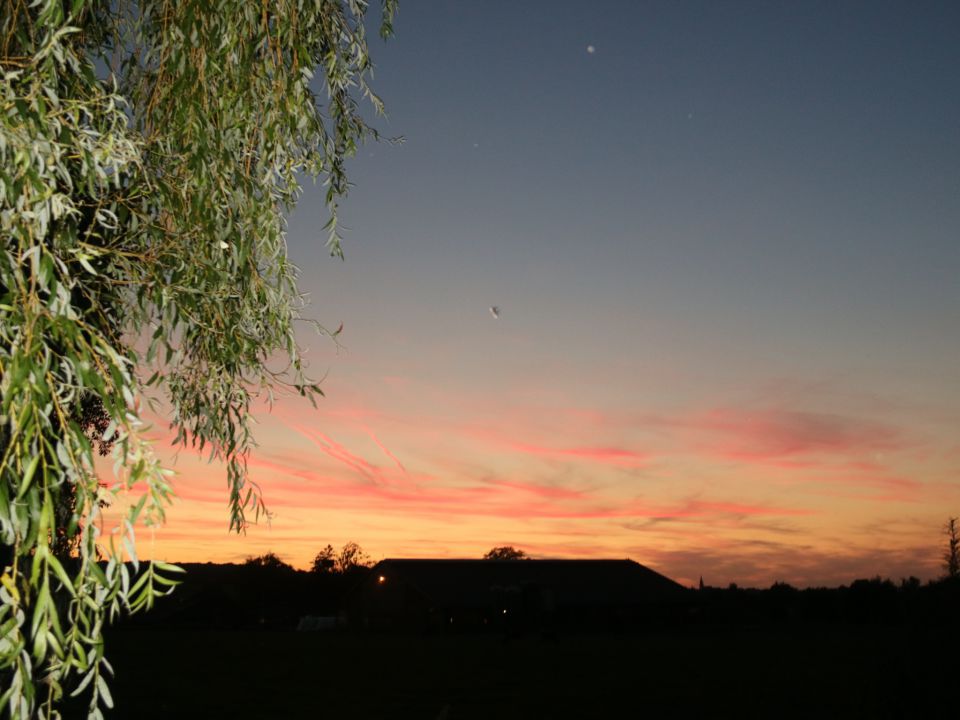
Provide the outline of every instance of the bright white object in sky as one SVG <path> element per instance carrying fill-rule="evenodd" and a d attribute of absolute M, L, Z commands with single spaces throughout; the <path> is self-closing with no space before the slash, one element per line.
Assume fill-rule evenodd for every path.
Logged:
<path fill-rule="evenodd" d="M 588 45 L 586 49 L 589 54 L 593 54 L 595 51 L 595 47 L 591 44 L 592 45 Z"/>
<path fill-rule="evenodd" d="M 494 319 L 499 319 L 500 315 L 500 308 L 495 305 L 489 308 L 489 310 Z"/>

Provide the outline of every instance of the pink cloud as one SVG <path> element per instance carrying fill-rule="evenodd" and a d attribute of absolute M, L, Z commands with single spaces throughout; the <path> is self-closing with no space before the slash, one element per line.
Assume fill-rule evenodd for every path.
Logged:
<path fill-rule="evenodd" d="M 630 465 L 644 464 L 648 459 L 648 455 L 616 447 L 588 447 L 556 448 L 520 443 L 510 443 L 509 446 L 512 450 L 531 455 L 552 458 L 569 458 L 587 460 L 603 464 Z"/>
<path fill-rule="evenodd" d="M 579 490 L 514 479 L 486 478 L 462 484 L 442 484 L 432 475 L 402 471 L 390 474 L 346 449 L 324 434 L 301 430 L 345 470 L 320 471 L 309 468 L 309 458 L 271 458 L 262 454 L 250 457 L 251 478 L 259 482 L 267 508 L 304 507 L 335 508 L 367 514 L 380 513 L 427 517 L 491 517 L 525 519 L 607 519 L 630 518 L 685 519 L 755 515 L 797 515 L 806 511 L 767 505 L 697 500 L 671 504 L 637 499 L 622 501 Z M 187 477 L 177 484 L 181 498 L 196 502 L 226 504 L 226 492 L 214 483 Z M 194 469 L 188 474 L 197 477 Z"/>
<path fill-rule="evenodd" d="M 896 579 L 913 575 L 930 578 L 937 576 L 939 560 L 927 545 L 919 543 L 887 548 L 841 546 L 837 547 L 822 547 L 807 543 L 789 543 L 766 540 L 726 539 L 712 536 L 696 548 L 659 549 L 642 546 L 635 548 L 631 555 L 686 585 L 695 585 L 702 576 L 707 585 L 722 587 L 733 581 L 743 586 L 768 587 L 773 581 L 784 581 L 799 587 L 847 585 L 857 578 L 871 577 L 879 575 Z"/>
<path fill-rule="evenodd" d="M 405 389 L 411 385 L 411 381 L 409 377 L 390 375 L 385 375 L 381 377 L 382 382 L 387 385 L 394 388 Z"/>
<path fill-rule="evenodd" d="M 354 470 L 369 480 L 376 481 L 379 476 L 379 469 L 361 457 L 352 453 L 346 448 L 323 433 L 295 425 L 295 430 L 310 440 L 324 453 Z"/>
<path fill-rule="evenodd" d="M 636 504 L 625 507 L 622 516 L 660 520 L 690 520 L 694 519 L 730 517 L 737 518 L 749 516 L 799 516 L 812 514 L 810 510 L 769 505 L 720 501 L 707 501 L 692 499 L 676 505 L 653 506 L 642 504 Z"/>
<path fill-rule="evenodd" d="M 809 467 L 816 464 L 815 458 L 826 456 L 838 456 L 845 457 L 871 455 L 904 447 L 905 442 L 899 430 L 874 421 L 831 414 L 790 411 L 765 411 L 755 412 L 727 409 L 717 409 L 694 418 L 691 427 L 710 433 L 703 449 L 726 459 L 790 468 Z"/>
<path fill-rule="evenodd" d="M 394 462 L 401 471 L 406 472 L 406 469 L 399 459 L 380 441 L 373 431 L 368 428 L 364 428 L 375 444 Z"/>
<path fill-rule="evenodd" d="M 586 498 L 586 494 L 582 491 L 552 486 L 547 486 L 534 483 L 496 479 L 488 479 L 485 482 L 496 487 L 505 488 L 544 497 L 562 500 L 581 500 Z"/>
<path fill-rule="evenodd" d="M 293 471 L 290 478 L 270 481 L 266 497 L 268 506 L 288 506 L 301 507 L 318 501 L 324 506 L 365 512 L 399 513 L 410 516 L 480 516 L 525 519 L 549 518 L 558 519 L 605 519 L 628 518 L 691 519 L 727 516 L 782 515 L 804 515 L 810 511 L 769 505 L 714 501 L 688 501 L 678 504 L 659 504 L 638 500 L 622 502 L 587 497 L 583 492 L 506 480 L 486 480 L 483 485 L 460 486 L 437 486 L 430 477 L 418 479 L 423 481 L 403 487 L 380 484 L 359 484 L 338 476 L 307 471 Z"/>
<path fill-rule="evenodd" d="M 674 513 L 674 517 L 689 517 L 720 514 L 735 515 L 746 515 L 750 516 L 759 515 L 809 515 L 812 511 L 801 509 L 728 502 L 715 502 L 691 500 L 684 507 L 682 511 Z"/>
<path fill-rule="evenodd" d="M 924 484 L 910 479 L 886 475 L 845 475 L 837 476 L 827 475 L 812 481 L 823 486 L 813 492 L 820 495 L 839 498 L 892 503 L 917 502 L 921 500 L 925 488 Z"/>

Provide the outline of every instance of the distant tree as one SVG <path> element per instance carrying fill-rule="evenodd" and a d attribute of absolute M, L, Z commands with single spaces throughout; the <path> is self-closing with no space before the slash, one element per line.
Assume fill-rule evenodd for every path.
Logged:
<path fill-rule="evenodd" d="M 956 517 L 950 517 L 944 525 L 943 532 L 947 540 L 947 544 L 944 554 L 944 566 L 947 578 L 955 578 L 960 577 L 960 520 Z"/>
<path fill-rule="evenodd" d="M 311 571 L 316 574 L 343 575 L 371 565 L 371 558 L 361 547 L 357 542 L 349 541 L 337 552 L 330 543 L 317 553 L 311 564 Z"/>
<path fill-rule="evenodd" d="M 356 543 L 351 541 L 345 544 L 336 557 L 335 570 L 342 575 L 362 568 L 369 567 L 371 560 L 368 554 Z"/>
<path fill-rule="evenodd" d="M 525 551 L 509 546 L 497 546 L 488 551 L 483 557 L 484 560 L 513 560 L 530 559 Z"/>
<path fill-rule="evenodd" d="M 273 552 L 254 557 L 249 557 L 244 561 L 244 566 L 249 567 L 255 567 L 267 570 L 287 572 L 295 572 L 294 568 L 283 560 Z"/>
<path fill-rule="evenodd" d="M 914 576 L 910 576 L 909 578 L 901 578 L 900 589 L 903 592 L 915 592 L 921 587 L 921 583 L 920 579 Z"/>
<path fill-rule="evenodd" d="M 334 572 L 336 567 L 336 552 L 331 544 L 327 544 L 325 548 L 318 552 L 313 561 L 311 567 L 312 572 L 318 574 L 330 574 Z"/>
<path fill-rule="evenodd" d="M 54 507 L 54 531 L 51 538 L 51 550 L 60 562 L 71 568 L 75 564 L 71 559 L 78 554 L 82 532 L 80 516 L 77 511 L 77 494 L 75 485 L 67 483 L 61 490 Z M 106 436 L 111 420 L 100 397 L 91 393 L 80 393 L 79 402 L 73 407 L 68 421 L 76 424 L 85 435 L 91 447 L 95 447 L 99 456 L 104 457 L 110 454 L 115 443 L 115 436 Z M 96 499 L 97 506 L 102 510 L 110 504 L 105 493 Z M 104 483 L 98 481 L 98 487 L 102 489 L 107 488 Z"/>

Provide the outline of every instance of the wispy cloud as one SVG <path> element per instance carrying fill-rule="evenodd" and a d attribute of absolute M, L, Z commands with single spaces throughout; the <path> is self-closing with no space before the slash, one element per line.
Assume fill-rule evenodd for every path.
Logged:
<path fill-rule="evenodd" d="M 752 463 L 768 464 L 777 467 L 805 467 L 822 457 L 841 458 L 866 458 L 878 453 L 904 448 L 906 442 L 899 430 L 875 421 L 832 414 L 780 410 L 752 411 L 724 408 L 715 409 L 691 418 L 691 427 L 704 433 L 703 450 L 723 458 Z"/>
<path fill-rule="evenodd" d="M 371 482 L 376 482 L 381 478 L 379 468 L 358 455 L 354 454 L 344 446 L 338 443 L 325 434 L 303 426 L 294 426 L 295 430 L 308 439 L 325 454 L 341 463 L 350 469 L 355 471 L 364 478 Z"/>
<path fill-rule="evenodd" d="M 856 547 L 828 548 L 809 542 L 788 543 L 765 539 L 731 539 L 715 538 L 701 546 L 692 548 L 662 549 L 637 546 L 634 557 L 687 584 L 694 585 L 702 575 L 706 584 L 722 586 L 734 581 L 742 586 L 766 586 L 777 580 L 800 587 L 849 585 L 855 579 L 879 576 L 897 579 L 910 576 L 931 577 L 936 575 L 938 560 L 928 547 L 921 545 L 873 548 Z"/>
<path fill-rule="evenodd" d="M 555 459 L 580 460 L 604 464 L 623 465 L 639 465 L 645 463 L 650 457 L 646 454 L 618 447 L 553 447 L 513 442 L 508 445 L 511 450 L 525 454 Z"/>
<path fill-rule="evenodd" d="M 272 506 L 301 506 L 316 502 L 355 510 L 415 516 L 445 515 L 466 517 L 475 516 L 527 519 L 600 519 L 633 518 L 681 519 L 729 516 L 788 516 L 809 514 L 809 510 L 766 504 L 716 500 L 691 499 L 673 503 L 640 499 L 624 500 L 602 493 L 512 479 L 489 477 L 461 484 L 440 483 L 433 475 L 403 473 L 409 481 L 403 484 L 386 481 L 383 473 L 374 467 L 373 472 L 353 461 L 343 463 L 347 470 L 363 469 L 364 482 L 356 482 L 353 473 L 323 472 L 256 458 L 251 463 L 254 468 L 270 471 L 269 500 Z M 342 454 L 334 453 L 339 462 Z"/>
<path fill-rule="evenodd" d="M 406 472 L 406 469 L 399 459 L 380 441 L 373 431 L 366 427 L 365 429 L 367 433 L 373 441 L 383 452 L 386 455 L 391 459 L 402 472 Z"/>
<path fill-rule="evenodd" d="M 587 491 L 520 481 L 491 478 L 483 481 L 496 487 L 505 488 L 548 498 L 563 500 L 587 500 Z"/>
<path fill-rule="evenodd" d="M 932 497 L 957 498 L 960 494 L 949 482 L 943 453 L 932 459 L 908 427 L 864 415 L 812 411 L 807 408 L 726 406 L 659 412 L 513 407 L 496 414 L 488 406 L 472 415 L 445 405 L 400 415 L 354 402 L 327 407 L 315 416 L 282 409 L 261 424 L 263 444 L 249 459 L 251 478 L 262 486 L 267 504 L 280 520 L 268 530 L 257 529 L 259 547 L 274 542 L 273 549 L 294 548 L 303 556 L 330 540 L 319 537 L 333 527 L 366 545 L 375 537 L 375 553 L 454 556 L 473 556 L 500 541 L 516 544 L 538 556 L 632 557 L 678 577 L 695 579 L 706 564 L 708 582 L 850 581 L 858 562 L 893 562 L 883 574 L 896 573 L 914 556 L 863 552 L 845 542 L 855 535 L 842 523 L 909 504 L 920 515 L 928 509 Z M 226 533 L 226 495 L 222 468 L 204 463 L 189 449 L 181 453 L 176 484 L 183 500 L 173 521 L 176 542 L 186 549 L 191 531 L 211 546 Z M 937 472 L 932 478 L 918 472 L 925 462 Z M 904 545 L 919 545 L 919 539 L 904 537 Z"/>

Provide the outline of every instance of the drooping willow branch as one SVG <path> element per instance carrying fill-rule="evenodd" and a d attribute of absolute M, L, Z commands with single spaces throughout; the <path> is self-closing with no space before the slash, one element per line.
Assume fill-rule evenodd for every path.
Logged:
<path fill-rule="evenodd" d="M 147 608 L 174 583 L 169 565 L 138 563 L 135 528 L 161 522 L 172 494 L 168 471 L 161 467 L 145 439 L 141 400 L 160 396 L 169 407 L 177 441 L 209 452 L 226 463 L 230 528 L 240 530 L 264 509 L 259 493 L 247 474 L 247 458 L 254 445 L 248 415 L 254 394 L 286 386 L 310 398 L 321 391 L 306 375 L 293 327 L 305 307 L 286 253 L 284 213 L 295 205 L 303 176 L 314 176 L 327 184 L 328 244 L 333 255 L 342 255 L 337 227 L 337 202 L 347 191 L 346 160 L 365 139 L 377 136 L 360 115 L 360 100 L 383 109 L 367 83 L 371 68 L 365 31 L 366 4 L 358 0 L 141 0 L 42 0 L 37 3 L 2 0 L 0 10 L 0 554 L 0 706 L 13 718 L 52 717 L 64 692 L 89 692 L 89 717 L 99 717 L 111 704 L 102 639 L 103 625 L 120 612 Z M 99 477 L 96 455 L 106 449 L 114 460 L 112 477 Z M 380 27 L 389 36 L 395 3 L 385 0 Z M 278 353 L 289 358 L 285 373 L 266 367 Z"/>

